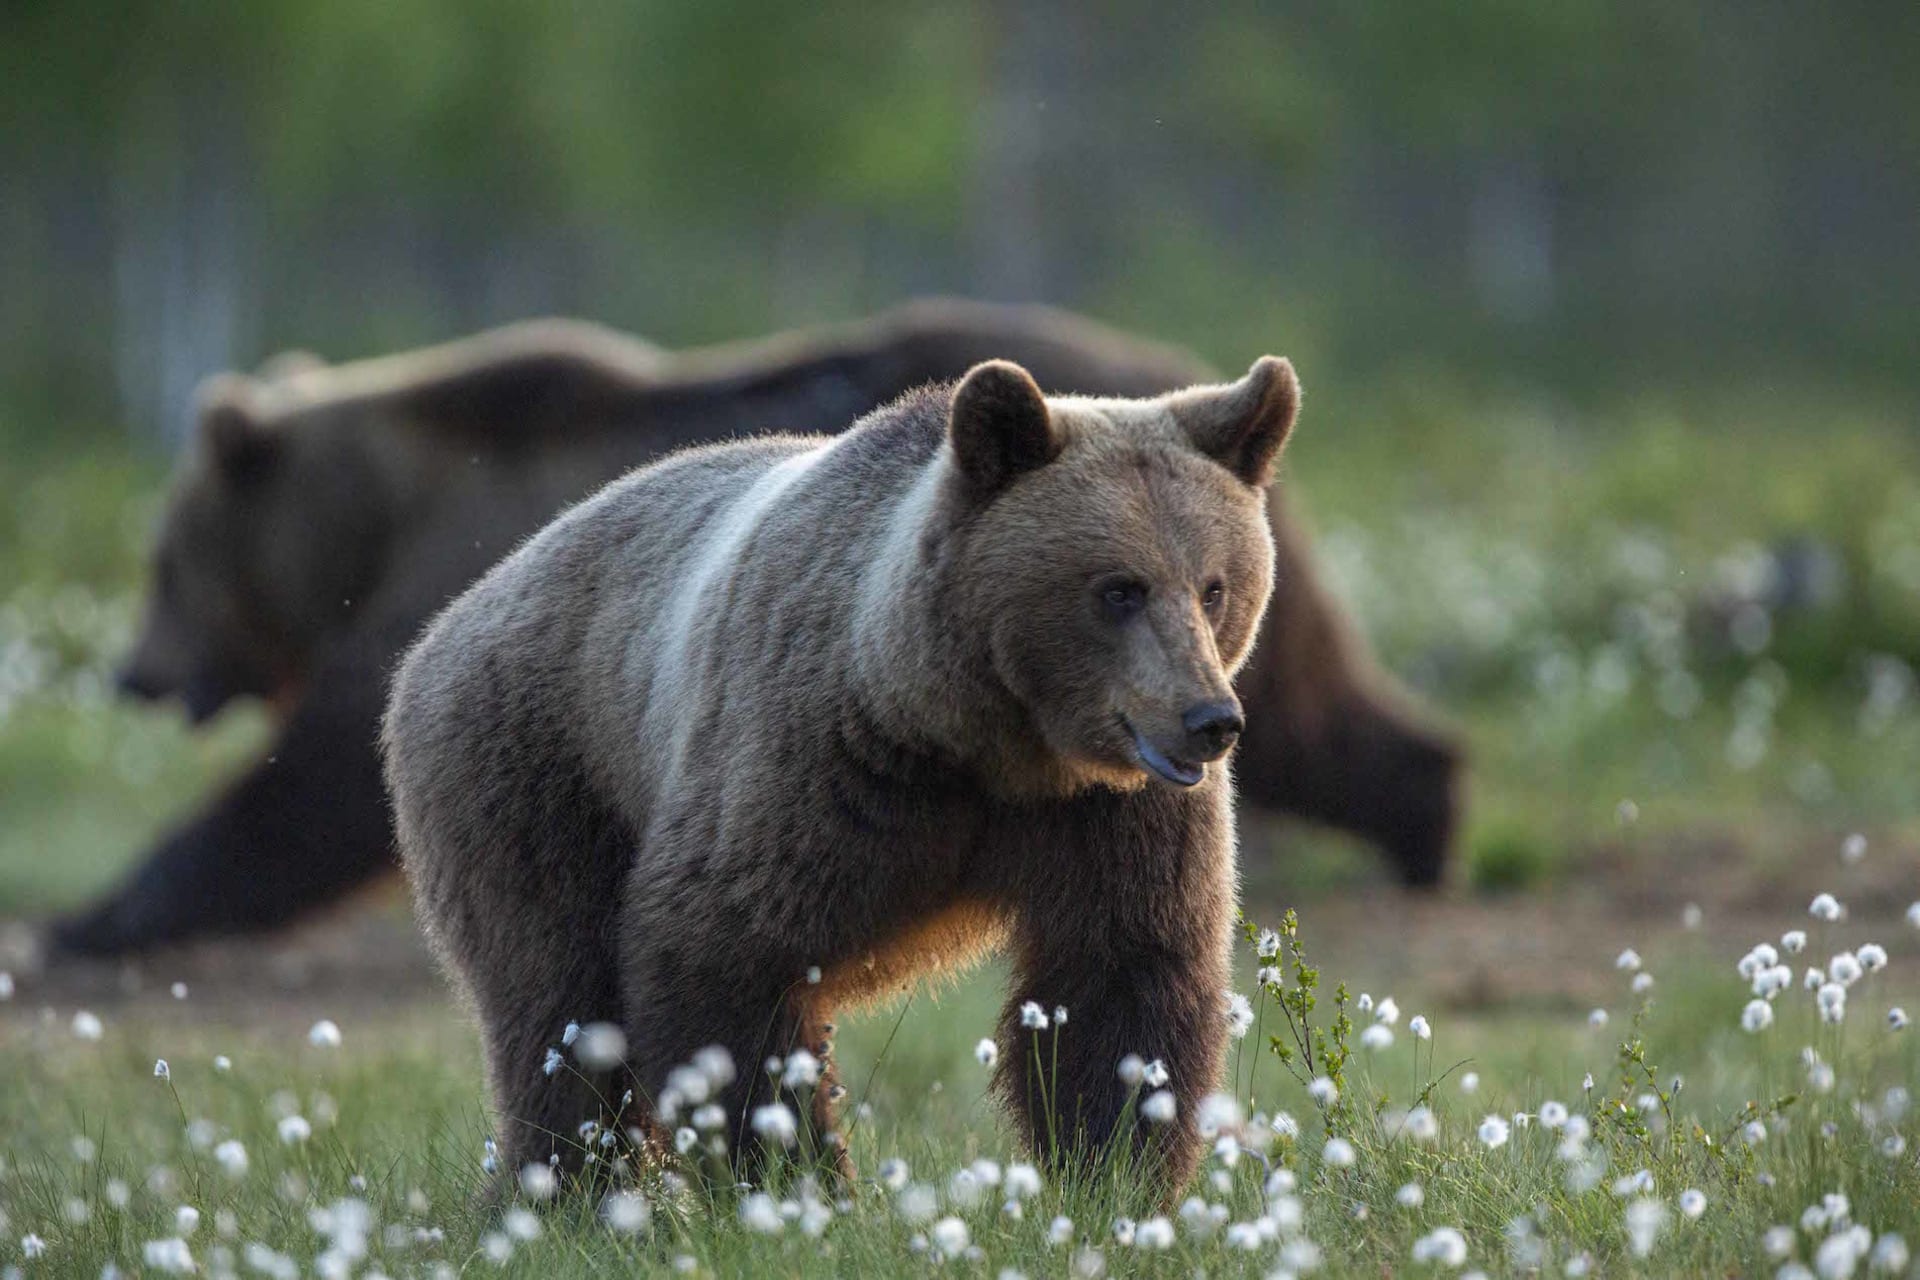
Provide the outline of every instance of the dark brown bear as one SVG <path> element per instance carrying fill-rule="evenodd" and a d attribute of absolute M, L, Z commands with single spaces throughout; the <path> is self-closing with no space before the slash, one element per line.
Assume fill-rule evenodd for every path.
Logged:
<path fill-rule="evenodd" d="M 837 436 L 773 436 L 687 451 L 623 479 L 550 525 L 441 613 L 399 668 L 384 726 L 387 767 L 403 861 L 426 933 L 480 1018 L 506 1169 L 556 1156 L 578 1167 L 580 1123 L 632 1124 L 604 1109 L 627 1081 L 544 1066 L 569 1020 L 619 1026 L 644 1128 L 675 1067 L 714 1045 L 743 1067 L 717 1094 L 736 1128 L 771 1098 L 808 1109 L 815 1134 L 836 1132 L 832 1074 L 797 1094 L 756 1066 L 822 1044 L 837 1013 L 1004 946 L 1013 964 L 998 1081 L 1032 1147 L 1067 1161 L 1105 1149 L 1126 1116 L 1130 1090 L 1116 1069 L 1129 1052 L 1164 1061 L 1179 1111 L 1173 1122 L 1129 1127 L 1170 1189 L 1184 1184 L 1200 1155 L 1195 1113 L 1223 1067 L 1236 877 L 1227 755 L 1245 725 L 1230 680 L 1251 649 L 1275 572 L 1264 492 L 1300 401 L 1291 366 L 1269 356 L 1239 382 L 1140 400 L 1044 396 L 1018 365 L 990 361 L 957 386 L 917 390 Z M 1035 1064 L 1022 1003 L 1072 1012 Z"/>
<path fill-rule="evenodd" d="M 1047 390 L 1146 396 L 1214 376 L 1193 357 L 1051 309 L 927 301 L 858 324 L 673 356 L 597 326 L 536 321 L 425 351 L 325 368 L 307 358 L 264 378 L 224 377 L 210 385 L 197 443 L 173 489 L 142 634 L 121 675 L 124 688 L 142 697 L 180 697 L 196 719 L 212 715 L 236 695 L 271 698 L 284 717 L 266 757 L 143 858 L 126 884 L 56 928 L 53 942 L 64 951 L 106 954 L 276 926 L 341 898 L 394 866 L 373 741 L 390 666 L 427 619 L 531 531 L 621 473 L 677 446 L 766 430 L 833 431 L 918 384 L 957 377 L 977 361 L 1002 355 L 1025 365 Z M 1279 551 L 1274 617 L 1240 686 L 1257 713 L 1240 748 L 1239 791 L 1254 803 L 1348 828 L 1381 843 L 1406 880 L 1426 884 L 1440 874 L 1454 821 L 1458 751 L 1408 711 L 1320 583 L 1305 540 L 1276 490 L 1270 515 Z"/>

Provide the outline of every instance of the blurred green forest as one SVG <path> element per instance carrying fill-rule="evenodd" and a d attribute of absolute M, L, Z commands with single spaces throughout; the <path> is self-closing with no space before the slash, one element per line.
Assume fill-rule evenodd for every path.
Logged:
<path fill-rule="evenodd" d="M 200 378 L 299 346 L 338 360 L 432 341 L 535 313 L 583 314 L 677 346 L 850 317 L 926 292 L 1058 303 L 1198 350 L 1228 368 L 1270 349 L 1297 359 L 1309 406 L 1288 466 L 1332 574 L 1389 661 L 1468 728 L 1475 750 L 1473 873 L 1486 886 L 1525 882 L 1577 850 L 1620 846 L 1625 813 L 1645 829 L 1711 827 L 1787 857 L 1805 832 L 1915 827 L 1910 761 L 1920 757 L 1920 440 L 1911 409 L 1920 347 L 1920 8 L 1893 4 L 1468 2 L 1066 6 L 1034 0 L 861 4 L 329 0 L 178 5 L 15 0 L 0 42 L 0 763 L 0 909 L 72 901 L 261 740 L 258 714 L 191 736 L 171 714 L 115 705 L 105 676 L 126 640 L 162 482 Z M 1288 866 L 1348 876 L 1364 859 L 1310 843 Z"/>
<path fill-rule="evenodd" d="M 1892 2 L 1823 7 L 1720 1 L 1210 4 L 1177 11 L 1135 0 L 1085 7 L 1016 0 L 900 4 L 509 0 L 263 0 L 189 5 L 16 0 L 0 43 L 0 403 L 12 438 L 122 420 L 161 438 L 177 437 L 197 378 L 299 344 L 342 357 L 417 343 L 535 312 L 585 313 L 676 345 L 861 313 L 910 294 L 939 291 L 1062 303 L 1194 345 L 1223 361 L 1284 345 L 1331 386 L 1416 357 L 1479 375 L 1602 395 L 1655 380 L 1829 378 L 1904 390 L 1913 375 L 1920 268 L 1913 235 L 1920 190 L 1920 11 Z"/>

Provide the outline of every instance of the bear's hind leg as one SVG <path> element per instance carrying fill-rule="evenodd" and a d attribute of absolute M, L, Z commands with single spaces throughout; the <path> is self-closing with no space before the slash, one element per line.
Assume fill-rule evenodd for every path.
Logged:
<path fill-rule="evenodd" d="M 484 807 L 472 805 L 471 790 L 460 795 L 397 787 L 402 841 L 419 911 L 440 954 L 462 981 L 481 1024 L 503 1173 L 513 1175 L 530 1163 L 554 1163 L 567 1174 L 620 1149 L 619 1137 L 603 1149 L 599 1135 L 645 1122 L 633 1105 L 622 1106 L 631 1081 L 616 1043 L 610 1061 L 582 1061 L 609 1046 L 594 1024 L 622 1027 L 615 928 L 620 883 L 635 854 L 629 828 L 584 785 L 504 767 L 493 770 L 478 789 L 490 793 Z M 591 1030 L 564 1044 L 569 1023 Z M 583 1137 L 582 1125 L 600 1126 Z"/>

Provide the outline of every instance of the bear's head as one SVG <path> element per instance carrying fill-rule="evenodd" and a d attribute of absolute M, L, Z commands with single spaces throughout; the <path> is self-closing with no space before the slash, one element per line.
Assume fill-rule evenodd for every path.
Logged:
<path fill-rule="evenodd" d="M 1289 362 L 1267 356 L 1237 383 L 1192 389 L 1149 400 L 1047 398 L 1019 365 L 993 361 L 973 369 L 953 394 L 947 437 L 965 541 L 958 621 L 983 636 L 996 679 L 1019 701 L 1046 751 L 1074 786 L 1095 782 L 1129 789 L 1153 780 L 1179 788 L 1197 786 L 1232 747 L 1244 725 L 1231 679 L 1247 657 L 1272 587 L 1275 556 L 1263 494 L 1297 415 L 1300 389 Z"/>
<path fill-rule="evenodd" d="M 284 381 L 229 374 L 210 379 L 201 389 L 197 430 L 175 478 L 158 532 L 148 595 L 138 636 L 117 677 L 122 692 L 145 699 L 180 698 L 195 723 L 211 717 L 236 696 L 261 696 L 283 707 L 297 695 L 316 641 L 353 610 L 374 540 L 384 522 L 372 501 L 377 479 L 354 449 L 349 433 L 327 430 L 332 407 L 321 400 L 294 393 Z"/>

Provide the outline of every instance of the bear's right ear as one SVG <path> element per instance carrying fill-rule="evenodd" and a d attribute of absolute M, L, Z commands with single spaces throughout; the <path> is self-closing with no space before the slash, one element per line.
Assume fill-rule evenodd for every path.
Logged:
<path fill-rule="evenodd" d="M 949 436 L 959 467 L 975 492 L 985 496 L 998 491 L 1022 473 L 1039 468 L 1058 456 L 1061 446 L 1040 388 L 1024 367 L 996 359 L 974 366 L 955 390 L 950 411 Z"/>
<path fill-rule="evenodd" d="M 281 441 L 278 433 L 259 421 L 248 381 L 235 375 L 223 375 L 209 380 L 200 391 L 199 429 L 207 453 L 218 471 L 231 479 L 243 482 L 257 479 L 270 469 L 280 452 Z"/>

